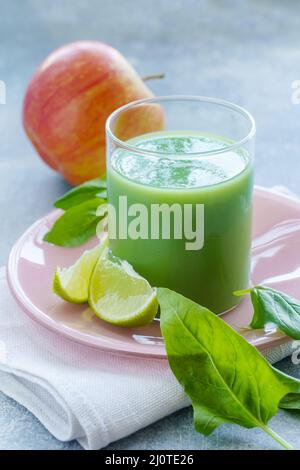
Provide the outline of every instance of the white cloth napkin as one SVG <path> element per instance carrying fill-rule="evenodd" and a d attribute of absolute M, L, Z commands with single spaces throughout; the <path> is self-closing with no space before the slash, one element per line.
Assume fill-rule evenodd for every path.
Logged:
<path fill-rule="evenodd" d="M 12 297 L 7 284 L 4 268 L 0 268 L 0 390 L 20 403 L 33 413 L 56 438 L 63 441 L 76 439 L 86 449 L 99 449 L 148 425 L 184 407 L 189 406 L 189 402 L 170 370 L 167 361 L 158 359 L 127 358 L 99 351 L 74 343 L 47 330 L 31 321 L 21 310 Z M 273 364 L 292 353 L 292 342 L 266 352 L 266 357 Z"/>

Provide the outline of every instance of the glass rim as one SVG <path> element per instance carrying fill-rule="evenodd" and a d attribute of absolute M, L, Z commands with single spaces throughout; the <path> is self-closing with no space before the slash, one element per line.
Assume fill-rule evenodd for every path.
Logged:
<path fill-rule="evenodd" d="M 133 107 L 149 103 L 184 101 L 188 102 L 199 102 L 217 105 L 224 108 L 230 109 L 238 113 L 248 120 L 250 127 L 249 132 L 241 139 L 225 147 L 202 152 L 180 153 L 176 153 L 176 157 L 190 158 L 211 156 L 212 155 L 223 154 L 239 148 L 249 141 L 255 136 L 256 130 L 255 121 L 251 113 L 241 106 L 226 100 L 210 97 L 194 95 L 166 95 L 137 100 L 130 102 L 127 104 L 120 107 L 111 113 L 106 122 L 105 128 L 107 137 L 108 137 L 116 144 L 126 150 L 133 153 L 155 157 L 160 157 L 168 158 L 173 157 L 173 154 L 165 152 L 157 152 L 137 147 L 128 143 L 127 141 L 120 139 L 112 132 L 111 125 L 115 118 L 123 112 Z M 179 131 L 185 129 L 177 129 Z"/>

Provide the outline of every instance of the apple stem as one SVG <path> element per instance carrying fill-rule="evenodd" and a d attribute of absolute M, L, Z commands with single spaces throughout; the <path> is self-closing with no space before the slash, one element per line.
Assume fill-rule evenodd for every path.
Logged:
<path fill-rule="evenodd" d="M 143 79 L 141 80 L 146 81 L 158 79 L 163 79 L 165 78 L 165 74 L 163 73 L 159 73 L 157 74 L 149 75 L 141 78 Z"/>

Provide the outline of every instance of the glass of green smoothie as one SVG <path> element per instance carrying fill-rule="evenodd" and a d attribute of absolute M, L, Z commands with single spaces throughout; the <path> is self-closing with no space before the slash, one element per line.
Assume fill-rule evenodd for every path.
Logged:
<path fill-rule="evenodd" d="M 110 246 L 113 254 L 128 261 L 140 275 L 144 276 L 153 286 L 168 287 L 205 306 L 217 314 L 225 313 L 239 304 L 240 298 L 233 295 L 233 291 L 247 288 L 249 279 L 255 123 L 251 115 L 241 107 L 223 100 L 205 97 L 183 96 L 171 96 L 154 98 L 133 102 L 116 110 L 107 120 L 107 171 L 109 214 L 109 232 Z"/>

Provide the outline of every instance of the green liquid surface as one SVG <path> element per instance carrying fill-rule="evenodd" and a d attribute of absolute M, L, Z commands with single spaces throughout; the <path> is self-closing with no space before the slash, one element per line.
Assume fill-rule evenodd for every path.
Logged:
<path fill-rule="evenodd" d="M 220 149 L 224 150 L 231 144 L 227 140 L 204 134 L 189 132 L 161 132 L 152 134 L 146 134 L 129 142 L 138 149 L 161 154 L 159 156 L 132 152 L 119 149 L 112 154 L 107 176 L 109 201 L 115 208 L 119 217 L 119 197 L 127 195 L 128 206 L 138 203 L 144 204 L 151 213 L 151 204 L 204 204 L 204 245 L 201 250 L 193 251 L 186 250 L 186 239 L 143 239 L 117 238 L 110 241 L 113 253 L 129 261 L 140 274 L 146 277 L 153 286 L 164 286 L 175 290 L 218 313 L 224 312 L 237 304 L 238 300 L 231 292 L 247 287 L 248 283 L 251 219 L 252 191 L 252 166 L 245 151 L 229 149 L 223 153 L 199 157 L 199 153 Z"/>

